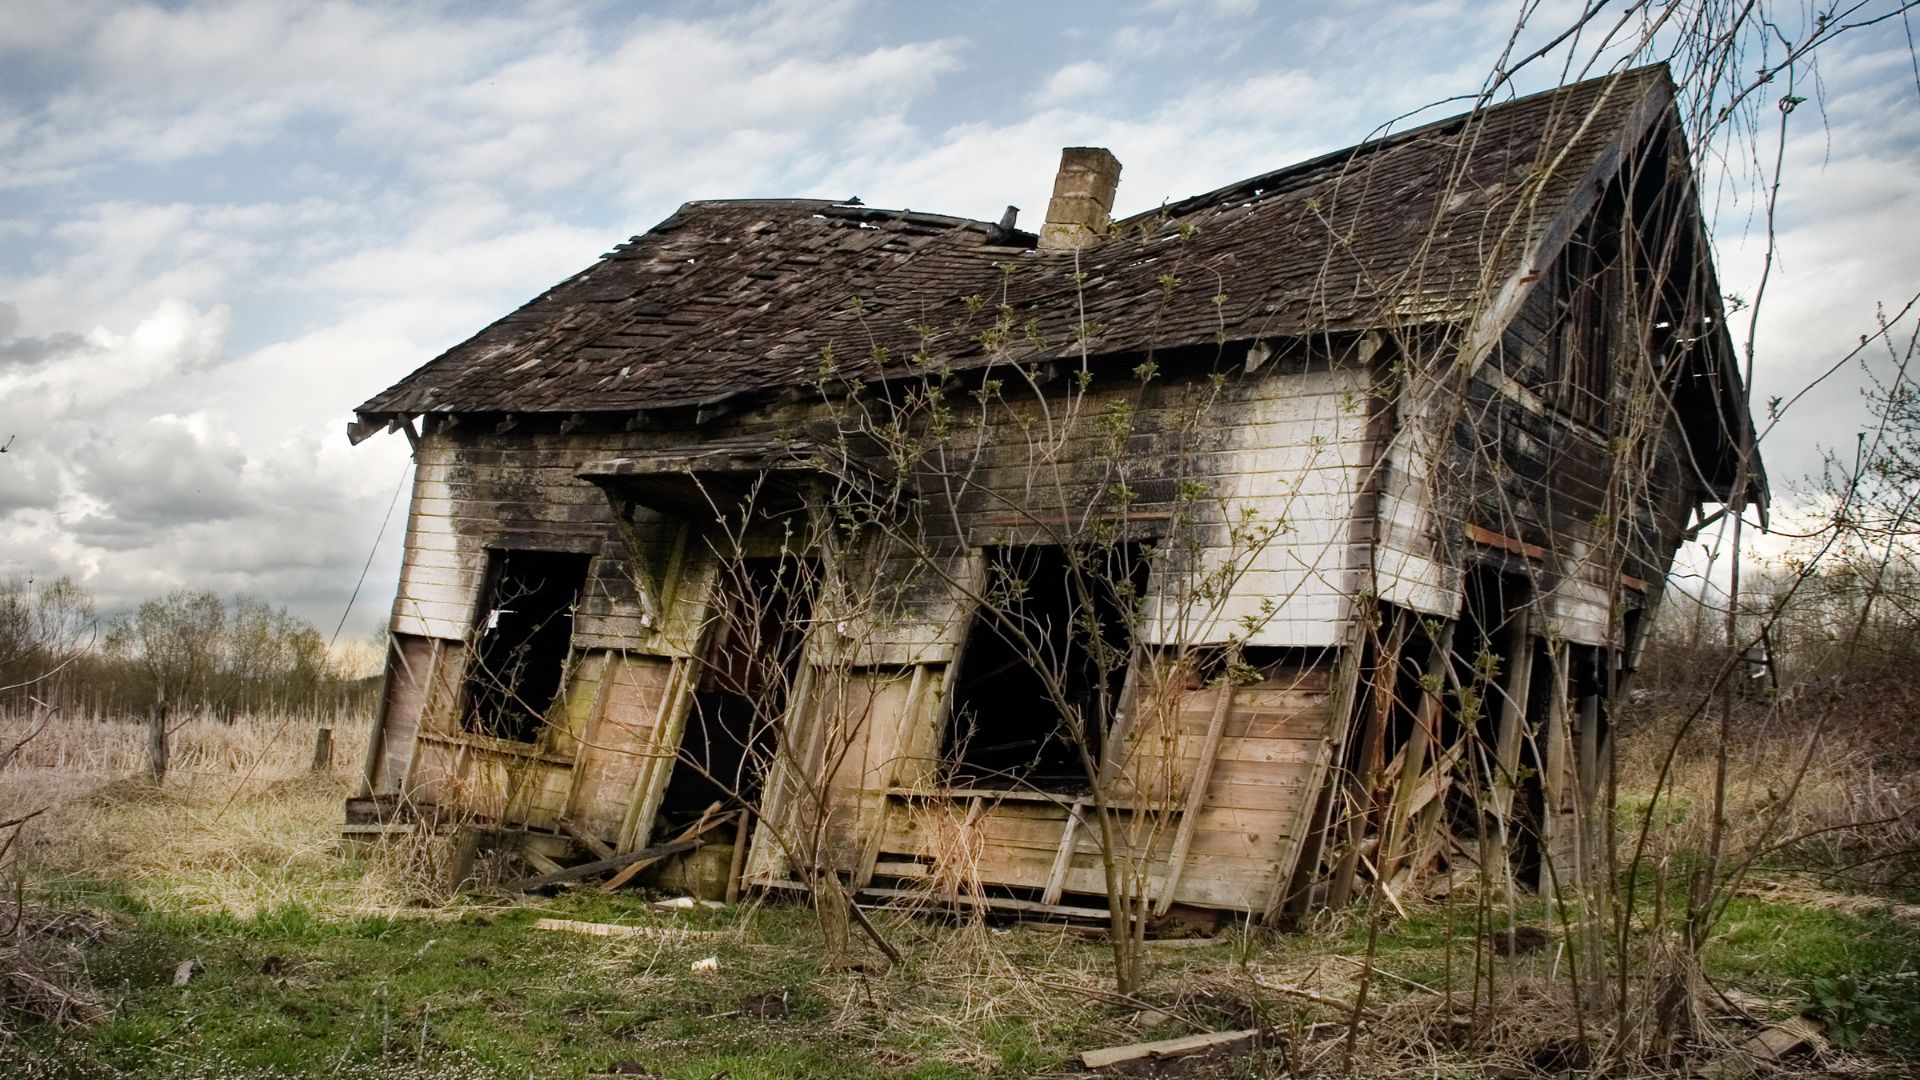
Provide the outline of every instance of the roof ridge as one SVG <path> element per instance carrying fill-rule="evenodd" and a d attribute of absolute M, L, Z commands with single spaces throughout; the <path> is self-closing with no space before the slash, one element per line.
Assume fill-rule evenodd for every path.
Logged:
<path fill-rule="evenodd" d="M 1383 134 L 1260 174 L 1190 196 L 1114 221 L 1115 229 L 1162 215 L 1178 215 L 1201 209 L 1246 192 L 1276 187 L 1292 176 L 1309 173 L 1344 159 L 1351 159 L 1404 145 L 1416 138 L 1497 113 L 1515 111 L 1550 98 L 1574 94 L 1609 81 L 1641 81 L 1657 75 L 1667 76 L 1668 68 L 1665 62 L 1658 62 L 1571 83 L 1444 117 L 1402 131 Z M 1469 95 L 1459 95 L 1433 104 L 1462 99 Z M 1391 126 L 1392 120 L 1375 128 L 1376 132 Z"/>

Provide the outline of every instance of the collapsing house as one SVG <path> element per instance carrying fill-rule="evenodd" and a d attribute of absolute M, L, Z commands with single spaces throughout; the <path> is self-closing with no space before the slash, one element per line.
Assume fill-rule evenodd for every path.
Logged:
<path fill-rule="evenodd" d="M 362 793 L 349 818 L 448 810 L 540 840 L 543 864 L 639 850 L 732 811 L 736 883 L 780 889 L 829 873 L 858 896 L 961 901 L 1025 913 L 1106 915 L 1110 894 L 1275 918 L 1438 871 L 1478 868 L 1522 887 L 1549 887 L 1572 871 L 1609 755 L 1608 721 L 1679 543 L 1720 505 L 1765 504 L 1735 359 L 1723 322 L 1671 81 L 1660 67 L 1625 71 L 1386 137 L 1112 222 L 1119 165 L 1104 149 L 1066 150 L 1043 228 L 800 199 L 694 202 L 362 405 L 351 437 L 404 430 L 417 462 L 387 677 Z"/>

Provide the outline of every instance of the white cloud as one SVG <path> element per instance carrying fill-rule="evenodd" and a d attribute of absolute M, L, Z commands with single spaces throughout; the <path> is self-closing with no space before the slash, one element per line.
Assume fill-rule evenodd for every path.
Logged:
<path fill-rule="evenodd" d="M 16 0 L 0 25 L 0 60 L 13 80 L 0 118 L 0 437 L 19 436 L 0 464 L 0 569 L 85 572 L 110 606 L 180 584 L 261 592 L 331 622 L 405 467 L 405 441 L 387 437 L 350 449 L 340 433 L 354 405 L 692 197 L 819 195 L 993 218 L 1012 201 L 1037 228 L 1063 144 L 1106 144 L 1125 162 L 1118 210 L 1131 213 L 1360 140 L 1391 115 L 1479 86 L 1508 29 L 1454 1 L 1361 3 L 1312 15 L 1247 0 L 1129 4 L 1096 32 L 1049 13 L 1026 13 L 1040 67 L 1003 66 L 992 15 L 965 22 L 972 44 L 920 17 L 838 0 L 636 10 L 618 5 L 501 5 L 478 17 L 441 3 L 273 5 L 231 0 L 162 4 Z M 1840 56 L 1830 85 L 1834 132 L 1797 134 L 1762 358 L 1763 394 L 1869 328 L 1873 302 L 1920 278 L 1920 126 L 1902 39 Z M 1822 430 L 1843 431 L 1857 406 L 1849 383 L 1807 408 Z M 1727 288 L 1751 292 L 1755 251 L 1729 243 L 1722 259 Z M 392 583 L 395 535 L 372 580 Z M 1579 5 L 1550 0 L 1539 26 Z"/>
<path fill-rule="evenodd" d="M 1087 60 L 1069 64 L 1055 71 L 1035 94 L 1034 103 L 1041 108 L 1052 106 L 1097 94 L 1106 89 L 1112 82 L 1111 74 L 1105 65 L 1096 61 Z"/>

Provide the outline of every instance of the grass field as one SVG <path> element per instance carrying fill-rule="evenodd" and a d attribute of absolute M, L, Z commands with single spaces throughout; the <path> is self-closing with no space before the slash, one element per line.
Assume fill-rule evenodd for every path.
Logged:
<path fill-rule="evenodd" d="M 21 865 L 41 930 L 35 952 L 99 1006 L 98 1022 L 67 1027 L 24 1022 L 0 1048 L 0 1075 L 40 1077 L 567 1077 L 606 1073 L 684 1078 L 1044 1076 L 1077 1073 L 1080 1049 L 1256 1025 L 1274 1034 L 1258 1053 L 1166 1062 L 1173 1075 L 1338 1074 L 1369 935 L 1364 911 L 1323 917 L 1308 934 L 1229 928 L 1210 945 L 1157 944 L 1150 983 L 1130 1001 L 1110 993 L 1106 946 L 1056 929 L 877 912 L 876 921 L 905 958 L 893 966 L 870 954 L 860 970 L 825 970 L 811 912 L 789 903 L 751 902 L 720 911 L 653 910 L 644 894 L 583 891 L 512 901 L 443 895 L 432 854 L 416 845 L 352 855 L 337 845 L 339 814 L 365 736 L 343 720 L 334 771 L 308 774 L 314 719 L 255 717 L 230 725 L 198 721 L 180 734 L 177 773 L 160 791 L 134 780 L 142 734 L 135 725 L 68 725 L 0 775 L 0 820 L 28 806 L 52 805 L 28 826 Z M 1420 905 L 1382 920 L 1366 1021 L 1357 1033 L 1355 1071 L 1364 1075 L 1550 1075 L 1561 1068 L 1573 1010 L 1557 978 L 1570 953 L 1559 940 L 1530 955 L 1490 960 L 1472 936 L 1468 903 Z M 1819 1014 L 1849 1046 L 1788 1064 L 1792 1070 L 1866 1073 L 1920 1058 L 1919 934 L 1910 909 L 1774 877 L 1781 889 L 1732 899 L 1709 964 L 1717 986 Z M 640 935 L 604 939 L 534 928 L 542 916 L 642 928 Z M 1494 990 L 1471 991 L 1475 959 L 1495 966 Z M 1547 926 L 1548 915 L 1536 900 L 1512 912 L 1521 923 Z M 1732 1045 L 1751 1033 L 1728 1023 L 1705 1034 Z M 176 970 L 193 960 L 204 970 L 177 987 Z"/>

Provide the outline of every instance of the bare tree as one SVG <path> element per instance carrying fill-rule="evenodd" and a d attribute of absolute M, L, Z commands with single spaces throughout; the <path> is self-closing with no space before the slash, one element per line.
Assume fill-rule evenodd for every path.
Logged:
<path fill-rule="evenodd" d="M 225 646 L 226 610 L 218 594 L 182 589 L 142 603 L 135 613 L 114 623 L 105 640 L 109 652 L 137 663 L 146 675 L 152 695 L 149 713 L 148 772 L 154 783 L 164 782 L 168 768 L 170 735 L 175 711 L 191 708 L 219 670 Z"/>

